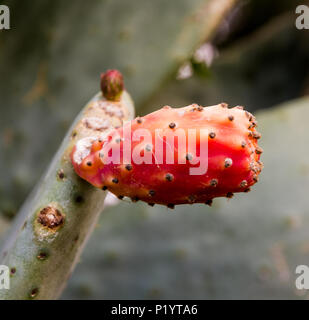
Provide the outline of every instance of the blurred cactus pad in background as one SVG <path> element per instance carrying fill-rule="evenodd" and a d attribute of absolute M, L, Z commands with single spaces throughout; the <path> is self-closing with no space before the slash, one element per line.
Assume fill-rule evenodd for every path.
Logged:
<path fill-rule="evenodd" d="M 71 123 L 82 107 L 99 87 L 99 74 L 106 69 L 117 68 L 123 73 L 126 87 L 135 101 L 137 115 L 142 116 L 163 106 L 181 107 L 194 103 L 205 106 L 227 101 L 231 105 L 242 105 L 256 115 L 262 138 L 260 143 L 264 151 L 262 158 L 265 167 L 258 183 L 250 193 L 237 195 L 232 199 L 216 199 L 212 207 L 198 204 L 179 206 L 173 211 L 161 206 L 149 207 L 143 203 L 123 202 L 104 211 L 62 298 L 80 299 L 91 298 L 101 299 L 168 298 L 172 299 L 261 298 L 308 299 L 308 293 L 295 289 L 295 267 L 300 264 L 309 264 L 309 206 L 307 192 L 309 188 L 309 137 L 307 133 L 309 112 L 309 31 L 295 28 L 295 7 L 302 1 L 232 0 L 97 0 L 87 1 L 43 0 L 23 1 L 13 0 L 1 2 L 9 6 L 11 14 L 11 30 L 0 30 L 0 242 L 2 241 L 13 217 L 50 162 Z"/>

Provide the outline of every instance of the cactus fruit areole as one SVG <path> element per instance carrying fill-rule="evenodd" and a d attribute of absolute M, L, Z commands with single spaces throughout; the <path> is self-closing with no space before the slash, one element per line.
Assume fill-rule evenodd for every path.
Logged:
<path fill-rule="evenodd" d="M 141 200 L 151 205 L 162 204 L 172 208 L 177 204 L 204 203 L 210 205 L 214 197 L 232 197 L 234 192 L 248 192 L 251 186 L 258 181 L 258 177 L 263 165 L 260 161 L 262 150 L 258 145 L 258 140 L 261 135 L 256 130 L 257 123 L 254 116 L 239 106 L 230 109 L 226 104 L 222 103 L 218 105 L 207 107 L 192 105 L 182 108 L 171 108 L 166 106 L 159 110 L 143 117 L 139 117 L 110 133 L 106 139 L 97 139 L 93 141 L 88 153 L 81 157 L 81 146 L 77 144 L 73 150 L 71 157 L 76 173 L 95 186 L 112 192 L 120 198 L 129 197 L 134 201 Z M 198 168 L 197 159 L 200 161 L 207 157 L 207 170 L 198 174 L 190 174 L 190 168 Z M 189 135 L 192 134 L 192 129 L 196 130 L 194 149 L 189 143 Z M 142 139 L 137 138 L 140 129 L 146 130 L 150 136 L 147 141 L 146 132 Z M 207 149 L 207 154 L 202 154 L 203 147 Z M 129 158 L 126 152 L 125 148 L 129 148 Z M 137 155 L 138 162 L 132 159 Z M 162 144 L 157 143 L 161 140 Z"/>
<path fill-rule="evenodd" d="M 121 89 L 116 95 L 120 97 L 120 101 L 110 101 L 103 97 L 101 92 L 93 97 L 77 117 L 47 171 L 18 214 L 13 229 L 0 253 L 0 263 L 9 267 L 11 271 L 10 284 L 10 290 L 0 290 L 0 299 L 54 299 L 59 296 L 80 256 L 83 246 L 91 233 L 99 215 L 103 208 L 106 192 L 99 190 L 77 176 L 70 161 L 70 155 L 76 142 L 83 138 L 85 142 L 83 152 L 87 152 L 87 148 L 91 145 L 91 141 L 103 135 L 113 128 L 120 126 L 124 120 L 132 119 L 134 115 L 134 106 L 129 94 Z"/>

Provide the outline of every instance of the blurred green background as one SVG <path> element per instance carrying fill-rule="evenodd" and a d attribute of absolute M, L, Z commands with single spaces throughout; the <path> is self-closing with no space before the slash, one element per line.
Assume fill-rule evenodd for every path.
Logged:
<path fill-rule="evenodd" d="M 307 194 L 309 189 L 309 139 L 308 130 L 309 106 L 309 30 L 298 30 L 295 26 L 295 7 L 307 1 L 279 0 L 94 0 L 88 1 L 42 0 L 24 1 L 12 0 L 0 2 L 9 6 L 11 14 L 11 30 L 0 30 L 0 242 L 20 206 L 50 162 L 70 124 L 85 102 L 99 89 L 99 73 L 109 68 L 117 68 L 124 74 L 126 87 L 136 102 L 136 113 L 140 116 L 167 104 L 178 108 L 194 102 L 206 106 L 224 101 L 232 105 L 243 105 L 257 116 L 262 139 L 264 169 L 259 182 L 249 194 L 238 194 L 232 200 L 216 199 L 212 208 L 203 205 L 179 206 L 173 211 L 161 206 L 149 207 L 143 203 L 131 204 L 124 201 L 105 210 L 62 297 L 66 299 L 144 299 L 148 298 L 195 299 L 243 298 L 248 299 L 303 299 L 309 297 L 306 291 L 297 290 L 295 286 L 295 267 L 300 264 L 309 265 L 309 202 Z"/>

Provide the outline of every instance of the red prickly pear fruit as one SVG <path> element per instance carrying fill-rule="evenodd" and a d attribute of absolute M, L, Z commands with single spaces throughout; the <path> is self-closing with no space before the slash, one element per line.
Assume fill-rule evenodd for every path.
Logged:
<path fill-rule="evenodd" d="M 143 117 L 139 117 L 120 128 L 114 130 L 106 137 L 91 142 L 85 150 L 86 142 L 82 142 L 74 147 L 71 157 L 74 168 L 78 175 L 97 187 L 109 190 L 121 199 L 125 196 L 130 197 L 133 201 L 142 200 L 151 205 L 156 204 L 163 204 L 171 208 L 178 204 L 205 203 L 210 206 L 214 197 L 224 197 L 231 198 L 235 192 L 248 192 L 251 186 L 256 183 L 263 166 L 260 160 L 262 150 L 258 145 L 259 134 L 256 130 L 257 123 L 254 116 L 239 106 L 229 109 L 226 104 L 221 104 L 208 107 L 193 105 L 181 108 L 171 108 L 167 106 Z M 197 174 L 191 174 L 190 169 L 199 169 L 206 158 L 207 170 Z M 141 129 L 150 133 L 147 141 L 146 135 L 139 139 Z M 193 129 L 195 133 L 194 147 L 189 143 Z M 157 142 L 161 140 L 161 149 Z M 184 146 L 180 141 L 185 141 Z M 207 153 L 203 151 L 206 147 Z"/>
<path fill-rule="evenodd" d="M 103 96 L 108 100 L 113 101 L 119 101 L 122 93 L 124 89 L 124 83 L 122 74 L 117 70 L 107 70 L 106 72 L 101 74 L 101 80 L 100 85 Z"/>

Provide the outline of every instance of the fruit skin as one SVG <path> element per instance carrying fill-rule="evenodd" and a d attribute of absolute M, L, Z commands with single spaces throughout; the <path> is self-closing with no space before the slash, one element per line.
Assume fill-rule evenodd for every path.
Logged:
<path fill-rule="evenodd" d="M 121 199 L 125 196 L 129 197 L 134 201 L 141 200 L 151 204 L 163 204 L 172 209 L 176 204 L 203 203 L 211 205 L 213 197 L 232 197 L 234 192 L 248 192 L 253 184 L 257 182 L 263 166 L 260 160 L 262 150 L 258 145 L 258 140 L 261 136 L 256 130 L 257 123 L 255 117 L 241 107 L 228 108 L 225 102 L 214 106 L 204 107 L 193 105 L 181 108 L 171 108 L 167 106 L 144 117 L 140 117 L 111 132 L 105 139 L 96 140 L 92 145 L 90 153 L 77 163 L 74 158 L 77 148 L 73 149 L 71 159 L 77 174 L 95 186 L 112 192 Z M 208 168 L 205 173 L 198 175 L 191 175 L 189 169 L 198 165 L 189 163 L 195 159 L 194 154 L 180 148 L 176 139 L 173 151 L 175 164 L 169 164 L 166 160 L 166 151 L 163 151 L 163 163 L 156 164 L 155 160 L 161 155 L 156 152 L 155 129 L 162 129 L 161 134 L 175 133 L 177 129 L 183 129 L 187 137 L 190 129 L 206 129 L 207 135 L 196 136 L 197 156 L 201 145 L 208 144 Z M 133 150 L 140 150 L 144 155 L 149 151 L 152 162 L 151 164 L 142 163 L 137 165 L 132 158 L 130 164 L 124 158 L 124 141 L 128 141 L 124 135 L 128 126 L 132 126 L 130 136 L 131 144 L 131 157 Z M 139 129 L 148 129 L 151 134 L 151 142 L 133 141 L 132 137 Z M 114 152 L 111 157 L 114 162 L 120 157 L 121 163 L 106 163 L 106 151 L 109 146 L 117 149 L 118 144 L 120 153 Z M 165 148 L 171 146 L 169 141 L 164 140 L 163 150 L 169 150 Z M 184 163 L 177 163 L 177 159 L 182 159 Z M 188 138 L 185 145 L 188 147 Z"/>
<path fill-rule="evenodd" d="M 77 117 L 68 132 L 62 144 L 41 181 L 30 195 L 18 214 L 10 234 L 5 243 L 0 253 L 0 263 L 9 267 L 11 271 L 10 284 L 10 290 L 0 290 L 0 300 L 49 299 L 54 299 L 58 298 L 79 259 L 81 252 L 93 229 L 99 216 L 103 209 L 106 193 L 94 187 L 76 175 L 70 160 L 70 155 L 75 144 L 82 139 L 94 139 L 113 127 L 122 125 L 122 121 L 134 118 L 134 108 L 133 103 L 128 93 L 124 91 L 119 102 L 108 101 L 99 93 L 93 97 Z"/>

